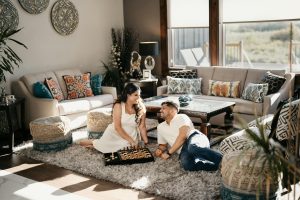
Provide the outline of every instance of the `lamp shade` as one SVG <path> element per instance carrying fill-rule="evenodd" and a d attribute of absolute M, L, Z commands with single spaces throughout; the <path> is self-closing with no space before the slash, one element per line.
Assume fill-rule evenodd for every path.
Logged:
<path fill-rule="evenodd" d="M 139 45 L 139 52 L 141 56 L 155 56 L 159 55 L 159 47 L 158 42 L 140 42 Z"/>

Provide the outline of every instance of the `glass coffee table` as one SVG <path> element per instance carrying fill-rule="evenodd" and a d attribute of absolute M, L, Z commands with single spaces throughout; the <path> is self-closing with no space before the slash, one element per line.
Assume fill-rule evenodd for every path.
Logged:
<path fill-rule="evenodd" d="M 189 102 L 189 106 L 181 107 L 179 112 L 187 115 L 190 117 L 200 118 L 201 120 L 200 131 L 207 135 L 210 139 L 210 127 L 211 127 L 209 122 L 210 118 L 222 113 L 226 113 L 224 118 L 225 126 L 232 129 L 233 123 L 233 115 L 232 111 L 234 106 L 235 106 L 235 102 L 231 102 L 211 100 L 207 100 L 203 99 L 194 98 Z M 172 96 L 165 97 L 161 96 L 153 97 L 144 100 L 145 105 L 148 113 L 159 113 L 161 107 L 161 103 L 167 100 L 172 100 L 178 102 L 178 97 Z"/>

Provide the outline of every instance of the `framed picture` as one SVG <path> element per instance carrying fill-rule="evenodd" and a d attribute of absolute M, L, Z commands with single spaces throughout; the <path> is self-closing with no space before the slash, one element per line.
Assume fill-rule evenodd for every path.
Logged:
<path fill-rule="evenodd" d="M 151 77 L 151 70 L 145 69 L 143 71 L 143 78 L 146 79 L 150 79 Z"/>

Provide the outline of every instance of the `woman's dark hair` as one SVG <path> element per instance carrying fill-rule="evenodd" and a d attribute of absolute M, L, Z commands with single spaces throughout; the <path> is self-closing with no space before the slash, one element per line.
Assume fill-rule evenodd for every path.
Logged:
<path fill-rule="evenodd" d="M 118 98 L 114 103 L 114 106 L 117 103 L 126 102 L 127 100 L 128 95 L 130 95 L 137 91 L 141 91 L 140 87 L 137 85 L 133 83 L 127 83 L 121 94 Z M 140 123 L 140 119 L 142 115 L 142 113 L 141 112 L 143 108 L 142 107 L 139 102 L 138 104 L 134 104 L 134 107 L 133 107 L 136 113 L 135 120 L 138 125 Z"/>

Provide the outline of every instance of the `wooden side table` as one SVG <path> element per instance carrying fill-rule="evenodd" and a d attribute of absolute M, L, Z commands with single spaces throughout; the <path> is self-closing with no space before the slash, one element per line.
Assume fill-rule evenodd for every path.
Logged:
<path fill-rule="evenodd" d="M 22 131 L 22 137 L 24 136 L 25 130 L 25 98 L 16 98 L 16 100 L 15 101 L 11 101 L 7 103 L 0 103 L 0 113 L 3 115 L 0 124 L 1 124 L 0 129 L 0 155 L 5 154 L 12 153 L 13 148 L 14 144 L 14 136 L 17 130 L 18 131 Z M 18 114 L 18 105 L 20 108 L 20 117 Z M 19 122 L 19 116 L 21 121 Z"/>
<path fill-rule="evenodd" d="M 157 94 L 157 85 L 158 79 L 146 79 L 136 80 L 132 79 L 128 82 L 133 83 L 137 84 L 140 87 L 142 91 L 141 96 L 143 99 L 146 98 L 154 96 L 158 95 Z"/>

